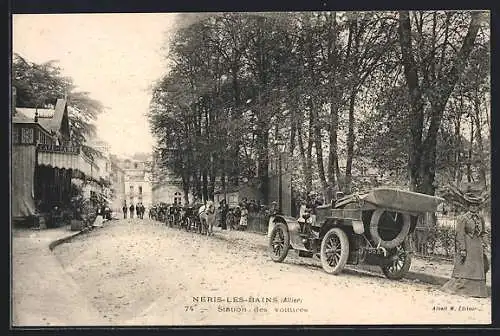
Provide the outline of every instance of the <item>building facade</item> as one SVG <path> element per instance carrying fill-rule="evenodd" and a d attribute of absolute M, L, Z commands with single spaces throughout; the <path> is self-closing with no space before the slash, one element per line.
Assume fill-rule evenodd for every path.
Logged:
<path fill-rule="evenodd" d="M 148 210 L 152 206 L 153 202 L 152 185 L 152 181 L 150 169 L 150 160 L 144 160 L 124 159 L 121 166 L 124 174 L 124 198 L 121 203 L 127 206 L 134 205 L 134 206 L 141 202 Z"/>
<path fill-rule="evenodd" d="M 124 170 L 120 167 L 120 163 L 116 156 L 112 155 L 110 156 L 111 162 L 111 171 L 110 175 L 111 183 L 111 200 L 112 198 L 111 206 L 112 210 L 117 213 L 121 212 L 124 205 L 125 195 L 125 174 Z"/>
<path fill-rule="evenodd" d="M 12 215 L 13 220 L 23 220 L 49 212 L 56 206 L 62 209 L 71 209 L 71 197 L 74 196 L 74 185 L 102 184 L 102 180 L 99 174 L 99 169 L 93 160 L 83 153 L 80 148 L 71 145 L 71 134 L 67 103 L 65 99 L 57 99 L 54 105 L 47 108 L 17 107 L 15 104 L 16 98 L 14 87 L 13 96 L 11 135 L 11 142 L 12 146 L 11 157 L 12 185 L 11 189 Z"/>
<path fill-rule="evenodd" d="M 182 186 L 182 179 L 165 169 L 160 169 L 158 162 L 159 157 L 157 155 L 153 157 L 152 165 L 153 187 L 152 186 L 153 200 L 154 204 L 162 203 L 171 204 L 185 204 L 184 193 Z M 192 202 L 192 196 L 189 192 L 188 198 L 188 202 Z"/>

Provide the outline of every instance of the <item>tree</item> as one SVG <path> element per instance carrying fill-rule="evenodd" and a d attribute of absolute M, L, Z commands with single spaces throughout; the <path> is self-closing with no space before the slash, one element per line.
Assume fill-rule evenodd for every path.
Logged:
<path fill-rule="evenodd" d="M 12 69 L 12 85 L 16 87 L 17 94 L 16 105 L 20 107 L 41 108 L 46 108 L 53 107 L 58 98 L 65 98 L 67 99 L 73 145 L 82 147 L 83 151 L 90 155 L 94 155 L 99 154 L 95 150 L 85 145 L 85 139 L 95 134 L 95 127 L 93 123 L 104 109 L 103 105 L 98 101 L 91 98 L 88 92 L 75 91 L 75 86 L 71 78 L 62 76 L 61 70 L 57 65 L 57 61 L 50 61 L 42 64 L 38 64 L 30 62 L 18 54 L 14 54 Z"/>
<path fill-rule="evenodd" d="M 436 149 L 437 137 L 447 102 L 466 66 L 467 61 L 473 47 L 481 22 L 481 12 L 461 13 L 447 12 L 441 13 L 435 12 L 429 13 L 413 12 L 413 19 L 416 31 L 412 29 L 411 17 L 409 11 L 399 11 L 399 32 L 402 60 L 411 109 L 408 116 L 411 136 L 411 145 L 409 155 L 410 184 L 413 190 L 434 195 L 436 187 L 434 181 L 436 170 Z M 462 30 L 458 28 L 470 16 L 470 22 L 465 36 L 460 36 Z M 413 37 L 417 37 L 418 49 L 413 49 Z M 428 127 L 424 120 L 428 117 Z"/>

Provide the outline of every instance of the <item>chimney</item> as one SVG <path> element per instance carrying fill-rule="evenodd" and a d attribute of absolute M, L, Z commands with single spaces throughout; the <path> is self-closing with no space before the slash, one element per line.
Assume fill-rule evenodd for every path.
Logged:
<path fill-rule="evenodd" d="M 12 96 L 11 107 L 12 115 L 15 115 L 16 113 L 16 105 L 17 95 L 17 91 L 15 86 L 12 86 Z"/>

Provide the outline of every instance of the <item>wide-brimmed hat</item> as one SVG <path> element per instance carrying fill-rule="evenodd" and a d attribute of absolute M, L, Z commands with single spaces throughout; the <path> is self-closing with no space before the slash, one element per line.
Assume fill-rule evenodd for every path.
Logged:
<path fill-rule="evenodd" d="M 484 204 L 487 200 L 489 196 L 487 190 L 483 186 L 476 183 L 468 183 L 459 187 L 449 184 L 442 189 L 440 194 L 444 198 L 449 202 L 458 206 L 466 208 L 472 205 L 480 206 Z"/>
<path fill-rule="evenodd" d="M 483 203 L 485 199 L 484 194 L 485 190 L 484 189 L 481 185 L 473 183 L 469 183 L 464 186 L 464 187 L 462 191 L 464 200 L 471 205 L 479 205 Z"/>

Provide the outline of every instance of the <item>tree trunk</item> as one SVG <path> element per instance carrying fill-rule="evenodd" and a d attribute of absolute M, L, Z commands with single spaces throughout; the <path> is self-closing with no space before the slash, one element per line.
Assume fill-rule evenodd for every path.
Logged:
<path fill-rule="evenodd" d="M 455 151 L 454 174 L 454 179 L 457 184 L 459 184 L 461 180 L 461 156 L 462 150 L 461 131 L 462 107 L 462 98 L 460 98 L 460 110 L 455 117 Z"/>
<path fill-rule="evenodd" d="M 470 141 L 468 153 L 467 170 L 467 180 L 469 183 L 473 181 L 472 174 L 472 154 L 473 150 L 474 130 L 474 123 L 472 114 L 470 114 L 470 136 L 469 141 Z"/>
<path fill-rule="evenodd" d="M 184 196 L 184 204 L 189 204 L 189 188 L 190 190 L 189 181 L 189 176 L 183 176 L 182 179 L 182 185 Z"/>
<path fill-rule="evenodd" d="M 294 154 L 296 135 L 297 134 L 296 127 L 295 114 L 294 112 L 291 116 L 291 120 L 290 135 L 289 140 L 290 138 L 289 147 L 289 153 L 290 157 L 293 157 L 293 152 Z"/>
<path fill-rule="evenodd" d="M 202 188 L 201 173 L 198 171 L 196 171 L 193 177 L 193 178 L 195 182 L 195 187 L 194 192 L 195 190 L 195 194 L 201 201 L 202 195 L 203 197 Z"/>
<path fill-rule="evenodd" d="M 417 70 L 413 56 L 413 52 L 411 42 L 411 29 L 409 11 L 403 11 L 399 13 L 399 35 L 402 54 L 402 60 L 409 93 L 410 111 L 408 118 L 411 138 L 411 147 L 409 153 L 409 167 L 410 186 L 412 190 L 416 191 L 417 187 L 420 183 L 420 166 L 422 134 L 423 122 L 424 118 L 423 113 L 423 104 L 421 92 L 419 84 Z"/>
<path fill-rule="evenodd" d="M 338 112 L 336 104 L 335 99 L 332 99 L 330 103 L 330 114 L 329 137 L 329 148 L 328 171 L 328 180 L 330 185 L 334 186 L 336 183 L 336 169 L 338 165 L 338 156 L 337 152 L 338 146 L 338 136 L 337 132 L 338 128 Z M 341 181 L 337 181 L 338 184 Z"/>
<path fill-rule="evenodd" d="M 426 139 L 422 141 L 423 128 L 424 106 L 418 77 L 417 68 L 413 55 L 411 40 L 411 26 L 408 11 L 399 11 L 399 32 L 402 55 L 402 60 L 410 98 L 411 112 L 409 117 L 411 137 L 412 141 L 409 158 L 410 177 L 412 189 L 422 192 L 434 194 L 435 188 L 434 183 L 436 164 L 435 160 L 437 136 L 448 99 L 461 74 L 465 68 L 466 62 L 473 47 L 480 25 L 480 12 L 472 12 L 469 27 L 460 49 L 452 61 L 453 65 L 448 73 L 437 75 L 438 79 L 432 85 L 434 89 L 439 88 L 439 94 L 431 98 L 430 124 Z"/>
<path fill-rule="evenodd" d="M 309 101 L 310 105 L 310 125 L 312 125 L 312 129 L 314 133 L 310 133 L 309 137 L 313 137 L 314 141 L 314 145 L 316 150 L 316 162 L 321 183 L 323 189 L 326 190 L 328 186 L 325 173 L 323 158 L 322 137 L 321 133 L 321 129 L 318 115 L 315 110 L 315 105 L 311 97 Z"/>
<path fill-rule="evenodd" d="M 260 188 L 259 188 L 263 198 L 264 204 L 268 204 L 269 198 L 269 174 L 268 170 L 269 168 L 269 164 L 268 145 L 269 137 L 268 132 L 266 126 L 260 123 L 258 133 L 259 135 L 257 139 L 258 161 L 258 172 Z"/>
<path fill-rule="evenodd" d="M 225 173 L 225 170 L 222 170 L 221 175 L 221 184 L 222 190 L 224 197 L 225 201 L 227 197 L 226 174 Z"/>
<path fill-rule="evenodd" d="M 208 199 L 213 201 L 214 200 L 214 196 L 215 188 L 216 177 L 215 160 L 213 155 L 210 155 L 211 159 L 210 160 L 210 175 L 208 191 Z"/>
<path fill-rule="evenodd" d="M 205 169 L 202 174 L 202 187 L 203 185 L 202 194 L 204 204 L 207 200 L 208 202 L 208 179 L 207 172 Z"/>
<path fill-rule="evenodd" d="M 481 120 L 481 104 L 478 93 L 476 91 L 476 95 L 474 101 L 474 105 L 475 109 L 474 110 L 475 114 L 474 117 L 476 128 L 476 140 L 478 148 L 478 166 L 480 183 L 485 187 L 487 186 L 486 174 L 485 159 L 483 141 L 481 129 L 482 129 Z"/>
<path fill-rule="evenodd" d="M 312 189 L 312 173 L 311 160 L 312 144 L 311 137 L 308 137 L 307 156 L 306 154 L 306 150 L 304 146 L 301 129 L 299 127 L 297 130 L 297 137 L 300 153 L 301 162 L 304 174 L 305 188 L 308 194 Z"/>
<path fill-rule="evenodd" d="M 354 122 L 355 124 L 354 116 L 354 112 L 356 96 L 357 93 L 355 88 L 351 94 L 349 105 L 348 127 L 347 144 L 347 158 L 345 175 L 344 188 L 344 192 L 347 194 L 351 192 L 352 178 L 352 164 L 353 158 L 355 137 L 354 130 Z"/>

